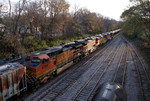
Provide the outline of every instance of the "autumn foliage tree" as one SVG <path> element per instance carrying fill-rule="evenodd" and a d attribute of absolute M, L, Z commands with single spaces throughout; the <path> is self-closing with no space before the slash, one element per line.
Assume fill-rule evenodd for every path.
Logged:
<path fill-rule="evenodd" d="M 0 16 L 0 23 L 4 24 L 6 26 L 6 30 L 5 32 L 1 32 L 0 37 L 1 46 L 0 47 L 3 50 L 0 50 L 2 54 L 0 54 L 0 57 L 7 57 L 11 55 L 13 53 L 19 55 L 23 54 L 37 50 L 42 50 L 50 46 L 56 45 L 56 41 L 57 39 L 57 43 L 61 42 L 65 40 L 69 40 L 66 38 L 70 38 L 71 40 L 84 37 L 84 36 L 88 35 L 88 36 L 116 29 L 118 24 L 115 20 L 104 17 L 102 15 L 92 12 L 91 13 L 88 9 L 82 8 L 76 9 L 74 13 L 70 13 L 69 10 L 69 3 L 65 0 L 39 0 L 35 1 L 21 0 L 14 5 L 12 4 L 12 0 L 8 0 L 8 10 L 9 11 L 4 14 L 2 14 L 2 10 L 1 9 L 4 5 L 0 5 L 0 14 L 3 16 Z M 58 40 L 60 39 L 61 41 Z"/>

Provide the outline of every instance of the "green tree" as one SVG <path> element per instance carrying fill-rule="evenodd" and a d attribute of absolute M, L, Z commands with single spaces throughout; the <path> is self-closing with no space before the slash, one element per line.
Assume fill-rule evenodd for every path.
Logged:
<path fill-rule="evenodd" d="M 123 31 L 127 31 L 131 33 L 129 34 L 134 34 L 134 36 L 137 36 L 142 34 L 145 35 L 150 41 L 150 1 L 146 1 L 144 2 L 140 2 L 140 4 L 134 6 L 129 8 L 129 9 L 123 12 L 121 17 L 123 20 L 122 29 Z"/>

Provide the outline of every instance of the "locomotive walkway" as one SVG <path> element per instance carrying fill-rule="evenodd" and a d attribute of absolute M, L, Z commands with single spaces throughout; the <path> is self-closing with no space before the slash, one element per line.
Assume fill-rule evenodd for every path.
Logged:
<path fill-rule="evenodd" d="M 120 35 L 119 35 L 104 46 L 103 46 L 99 49 L 82 60 L 81 61 L 64 72 L 60 74 L 52 80 L 45 84 L 36 91 L 24 99 L 26 101 L 58 101 L 91 101 L 93 96 L 100 85 L 106 82 L 110 81 L 118 83 L 124 87 L 126 91 L 127 95 L 127 101 L 150 101 L 150 75 L 148 67 L 145 63 L 142 57 L 134 47 L 125 39 Z"/>

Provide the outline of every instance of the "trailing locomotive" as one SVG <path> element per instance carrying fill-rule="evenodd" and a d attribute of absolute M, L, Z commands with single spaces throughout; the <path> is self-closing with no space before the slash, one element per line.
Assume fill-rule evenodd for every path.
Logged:
<path fill-rule="evenodd" d="M 0 101 L 4 101 L 9 98 L 23 91 L 27 90 L 27 88 L 31 90 L 37 87 L 42 83 L 47 81 L 50 78 L 57 75 L 57 72 L 61 69 L 67 66 L 69 66 L 68 67 L 74 63 L 78 62 L 79 60 L 88 55 L 92 52 L 97 49 L 98 46 L 105 43 L 110 39 L 112 39 L 114 34 L 118 32 L 119 32 L 119 30 L 115 30 L 110 32 L 101 34 L 83 39 L 82 39 L 72 42 L 66 44 L 62 44 L 58 46 L 51 47 L 39 52 L 34 52 L 29 55 L 26 56 L 23 64 L 22 65 L 18 63 L 12 63 L 0 66 Z"/>

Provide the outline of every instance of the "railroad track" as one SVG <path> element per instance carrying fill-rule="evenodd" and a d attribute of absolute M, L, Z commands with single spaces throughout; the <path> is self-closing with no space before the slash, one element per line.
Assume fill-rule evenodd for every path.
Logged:
<path fill-rule="evenodd" d="M 143 101 L 150 101 L 150 91 L 149 93 L 150 89 L 150 82 L 149 81 L 150 79 L 148 75 L 145 67 L 143 63 L 140 59 L 138 55 L 131 46 L 130 48 L 131 56 L 132 56 L 136 70 L 138 78 L 139 86 L 140 94 L 139 95 L 139 99 L 141 99 Z"/>
<path fill-rule="evenodd" d="M 137 75 L 137 77 L 139 84 L 139 90 L 140 94 L 138 95 L 138 99 L 140 99 L 140 101 L 150 101 L 150 75 L 148 74 L 145 66 L 139 55 L 137 53 L 134 48 L 128 41 L 129 40 L 127 40 L 123 37 L 122 37 L 129 45 L 129 51 L 131 54 L 131 56 L 133 60 Z"/>
<path fill-rule="evenodd" d="M 126 43 L 125 46 L 123 50 L 122 54 L 119 61 L 118 66 L 115 73 L 114 79 L 111 81 L 114 82 L 123 86 L 124 86 L 125 79 L 127 67 L 128 53 L 128 47 Z"/>
<path fill-rule="evenodd" d="M 112 40 L 111 43 L 107 44 L 107 46 L 102 49 L 102 50 L 98 52 L 92 57 L 87 61 L 86 62 L 79 66 L 76 67 L 78 68 L 73 68 L 73 70 L 62 77 L 62 76 L 58 79 L 51 83 L 50 86 L 45 87 L 42 91 L 41 89 L 42 94 L 44 92 L 45 94 L 41 96 L 40 97 L 41 93 L 34 95 L 31 100 L 38 100 L 44 98 L 47 94 L 49 92 L 58 92 L 56 93 L 58 94 L 54 93 L 49 94 L 53 97 L 51 98 L 55 98 L 66 89 L 70 85 L 77 80 L 79 76 L 83 74 L 83 72 L 84 72 L 89 69 L 91 65 L 95 62 L 97 58 L 101 57 L 105 52 L 108 52 L 106 51 L 109 47 L 109 45 L 111 45 L 114 40 Z M 68 75 L 71 78 L 67 79 Z M 81 72 L 76 72 L 79 71 Z"/>
<path fill-rule="evenodd" d="M 100 66 L 91 77 L 86 83 L 80 90 L 72 100 L 75 101 L 87 101 L 90 97 L 92 93 L 98 85 L 104 74 L 105 73 L 112 62 L 120 46 L 116 47 L 114 47 L 112 51 L 111 49 L 111 52 L 107 58 L 102 62 Z"/>
<path fill-rule="evenodd" d="M 75 82 L 82 74 L 90 68 L 93 63 L 96 63 L 94 62 L 98 59 L 97 58 L 101 57 L 101 56 L 103 53 L 99 56 L 95 56 L 97 57 L 95 58 L 90 59 L 88 62 L 86 62 L 84 66 L 83 65 L 81 70 L 81 67 L 79 71 L 74 71 L 76 72 L 72 75 L 68 75 L 71 76 L 69 78 L 65 78 L 63 81 L 63 82 L 60 83 L 51 89 L 46 92 L 50 92 L 47 94 L 47 93 L 42 96 L 43 97 L 37 98 L 40 99 L 47 98 L 52 101 L 53 100 L 58 96 L 62 94 L 65 90 Z M 104 51 L 104 53 L 106 52 L 108 51 Z M 106 50 L 108 49 L 107 47 Z M 91 64 L 88 64 L 89 63 Z"/>
<path fill-rule="evenodd" d="M 124 47 L 125 47 L 124 41 L 123 40 L 120 48 L 119 48 L 117 53 L 113 61 L 107 71 L 104 75 L 102 79 L 99 83 L 95 89 L 96 90 L 92 90 L 94 91 L 92 92 L 90 97 L 89 97 L 88 101 L 92 101 L 94 96 L 97 92 L 100 86 L 102 86 L 102 84 L 104 84 L 106 82 L 112 82 L 113 79 L 119 63 L 120 62 L 120 58 L 121 58 L 124 51 Z"/>

